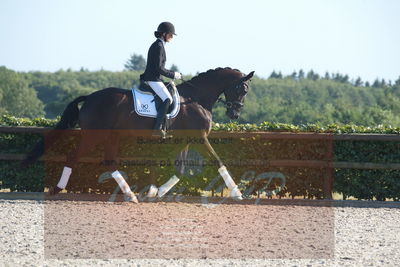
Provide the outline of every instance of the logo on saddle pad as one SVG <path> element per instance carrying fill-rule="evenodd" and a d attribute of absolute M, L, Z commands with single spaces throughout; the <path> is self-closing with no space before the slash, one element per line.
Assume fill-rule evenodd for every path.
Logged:
<path fill-rule="evenodd" d="M 141 104 L 141 109 L 138 111 L 143 112 L 149 112 L 148 105 L 149 104 Z"/>
<path fill-rule="evenodd" d="M 132 88 L 133 101 L 134 109 L 137 114 L 141 116 L 157 118 L 157 113 L 156 106 L 154 96 L 152 93 L 139 90 L 137 87 Z M 173 101 L 172 105 L 171 112 L 166 115 L 168 119 L 174 118 L 178 115 L 180 108 L 180 100 L 178 91 L 174 89 L 174 94 L 172 95 Z"/>

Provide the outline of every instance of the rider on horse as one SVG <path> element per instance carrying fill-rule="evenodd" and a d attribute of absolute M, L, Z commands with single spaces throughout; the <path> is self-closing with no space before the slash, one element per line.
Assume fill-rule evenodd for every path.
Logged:
<path fill-rule="evenodd" d="M 162 128 L 162 124 L 165 120 L 166 115 L 169 108 L 172 103 L 173 99 L 167 88 L 164 84 L 161 78 L 161 75 L 172 79 L 181 79 L 182 77 L 181 73 L 165 69 L 166 55 L 164 47 L 166 43 L 171 41 L 174 35 L 176 35 L 174 25 L 169 22 L 162 22 L 158 27 L 154 34 L 157 39 L 149 48 L 147 59 L 147 63 L 145 71 L 140 77 L 141 82 L 146 82 L 161 99 L 162 103 L 158 110 L 156 121 L 154 127 L 154 133 L 157 135 L 165 136 L 165 133 Z"/>

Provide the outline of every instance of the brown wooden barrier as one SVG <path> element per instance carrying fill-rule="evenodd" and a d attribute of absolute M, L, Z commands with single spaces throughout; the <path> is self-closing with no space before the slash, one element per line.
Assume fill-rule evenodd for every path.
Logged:
<path fill-rule="evenodd" d="M 400 141 L 400 135 L 390 134 L 341 134 L 319 133 L 298 133 L 276 132 L 212 132 L 209 137 L 213 138 L 226 137 L 231 135 L 237 138 L 245 138 L 258 136 L 266 140 L 276 140 L 280 139 L 291 140 L 326 140 L 327 152 L 327 159 L 333 159 L 333 144 L 335 140 L 342 141 Z M 377 169 L 382 170 L 400 170 L 400 164 L 396 163 L 388 163 L 386 164 L 366 162 L 336 162 L 332 160 L 270 160 L 266 162 L 267 166 L 276 167 L 293 167 L 316 168 L 322 168 L 326 170 L 324 178 L 324 197 L 331 200 L 332 196 L 334 169 L 364 169 L 373 170 Z M 18 127 L 0 126 L 0 133 L 45 133 L 53 128 L 39 127 Z M 0 160 L 22 160 L 26 156 L 23 154 L 0 153 Z M 88 157 L 84 157 L 79 161 L 88 163 L 95 162 L 99 162 L 100 159 Z M 65 156 L 57 156 L 45 160 L 60 162 L 65 161 Z M 125 161 L 134 160 L 131 158 L 118 158 Z M 79 132 L 79 129 L 72 130 Z M 135 157 L 135 159 L 140 159 L 140 157 Z"/>

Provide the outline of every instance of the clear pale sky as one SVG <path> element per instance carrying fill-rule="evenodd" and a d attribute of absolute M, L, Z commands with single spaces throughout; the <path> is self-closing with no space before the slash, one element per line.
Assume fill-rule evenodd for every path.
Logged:
<path fill-rule="evenodd" d="M 153 32 L 161 21 L 170 21 L 174 23 L 178 34 L 171 43 L 167 44 L 167 68 L 175 63 L 183 74 L 194 74 L 218 67 L 233 67 L 245 72 L 255 70 L 257 75 L 267 78 L 273 69 L 287 75 L 301 68 L 306 71 L 312 69 L 323 76 L 326 71 L 347 74 L 354 79 L 359 76 L 364 80 L 372 81 L 377 78 L 395 81 L 400 75 L 400 1 L 394 0 L 249 0 L 211 0 L 191 1 L 175 0 L 159 1 L 109 0 L 0 0 L 0 65 L 19 71 L 54 71 L 71 68 L 78 71 L 82 66 L 92 71 L 102 69 L 116 71 L 123 70 L 125 61 L 134 53 L 146 56 L 148 48 L 154 40 Z"/>

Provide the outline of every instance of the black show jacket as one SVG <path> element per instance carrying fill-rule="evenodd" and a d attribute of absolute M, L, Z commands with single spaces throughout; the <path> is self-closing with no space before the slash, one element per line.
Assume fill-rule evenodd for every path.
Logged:
<path fill-rule="evenodd" d="M 147 59 L 147 63 L 145 71 L 141 76 L 140 74 L 140 80 L 145 81 L 162 81 L 161 76 L 162 75 L 172 79 L 174 78 L 174 72 L 169 70 L 165 69 L 166 57 L 164 46 L 161 40 L 157 39 L 150 47 L 148 53 Z"/>

